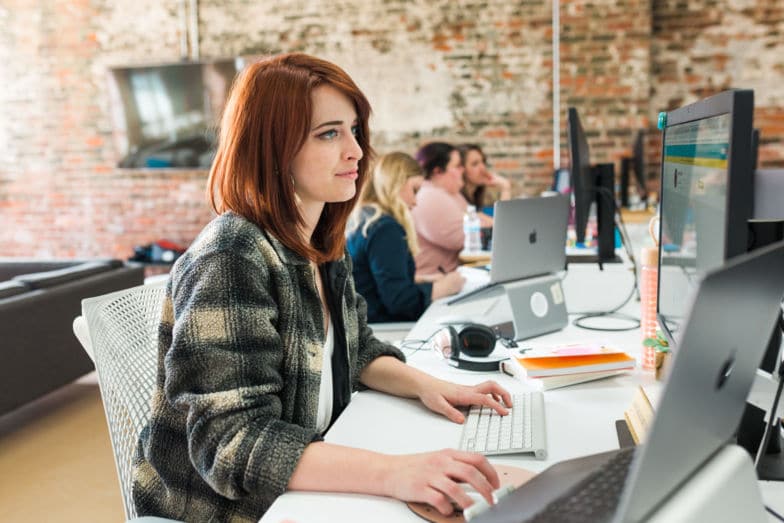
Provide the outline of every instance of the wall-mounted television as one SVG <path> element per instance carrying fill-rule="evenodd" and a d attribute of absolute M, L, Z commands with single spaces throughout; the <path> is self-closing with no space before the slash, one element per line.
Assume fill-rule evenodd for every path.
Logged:
<path fill-rule="evenodd" d="M 219 122 L 232 82 L 244 64 L 240 58 L 112 68 L 110 72 L 111 106 L 115 140 L 120 159 L 119 168 L 185 168 L 208 169 L 213 159 Z"/>

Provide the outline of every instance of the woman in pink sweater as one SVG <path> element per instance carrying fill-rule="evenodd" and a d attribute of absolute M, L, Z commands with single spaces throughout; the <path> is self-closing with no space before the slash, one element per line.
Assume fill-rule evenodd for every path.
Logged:
<path fill-rule="evenodd" d="M 458 256 L 464 245 L 463 217 L 468 203 L 460 192 L 463 185 L 463 167 L 459 152 L 453 145 L 441 142 L 431 142 L 420 148 L 415 157 L 425 172 L 425 180 L 416 196 L 416 205 L 412 211 L 420 251 L 415 258 L 417 277 L 426 278 L 456 269 L 458 265 Z"/>

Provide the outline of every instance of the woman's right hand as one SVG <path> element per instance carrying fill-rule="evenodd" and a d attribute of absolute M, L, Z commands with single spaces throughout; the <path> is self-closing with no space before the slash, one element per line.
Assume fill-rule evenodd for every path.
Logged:
<path fill-rule="evenodd" d="M 453 271 L 446 274 L 441 278 L 433 282 L 432 293 L 431 300 L 436 300 L 443 297 L 455 294 L 461 290 L 465 282 L 465 277 L 457 271 Z"/>
<path fill-rule="evenodd" d="M 493 505 L 492 494 L 500 485 L 498 474 L 483 455 L 451 449 L 446 449 L 438 451 L 420 454 L 392 456 L 393 462 L 389 473 L 385 476 L 384 490 L 389 496 L 405 501 L 428 503 L 445 516 L 453 512 L 453 501 L 464 510 L 475 502 L 466 492 L 460 483 L 466 483 L 475 489 L 489 504 Z"/>

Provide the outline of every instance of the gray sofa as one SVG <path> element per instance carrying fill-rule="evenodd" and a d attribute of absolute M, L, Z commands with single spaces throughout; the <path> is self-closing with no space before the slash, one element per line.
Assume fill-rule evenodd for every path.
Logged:
<path fill-rule="evenodd" d="M 0 259 L 0 377 L 0 415 L 10 411 L 72 381 L 94 369 L 92 362 L 72 332 L 72 322 L 81 312 L 81 299 L 143 284 L 143 267 L 131 267 L 118 260 L 84 261 L 30 261 L 11 259 Z"/>

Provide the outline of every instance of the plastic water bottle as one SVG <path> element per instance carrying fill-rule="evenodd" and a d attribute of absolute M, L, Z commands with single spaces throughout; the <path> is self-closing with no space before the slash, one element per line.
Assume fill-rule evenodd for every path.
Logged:
<path fill-rule="evenodd" d="M 646 247 L 641 250 L 640 301 L 641 311 L 640 322 L 641 332 L 643 340 L 656 337 L 657 327 L 656 311 L 657 307 L 658 263 L 658 247 Z M 655 347 L 643 346 L 642 369 L 655 370 Z"/>
<path fill-rule="evenodd" d="M 476 252 L 481 251 L 481 223 L 475 207 L 472 205 L 468 205 L 463 218 L 464 242 L 464 252 Z"/>

